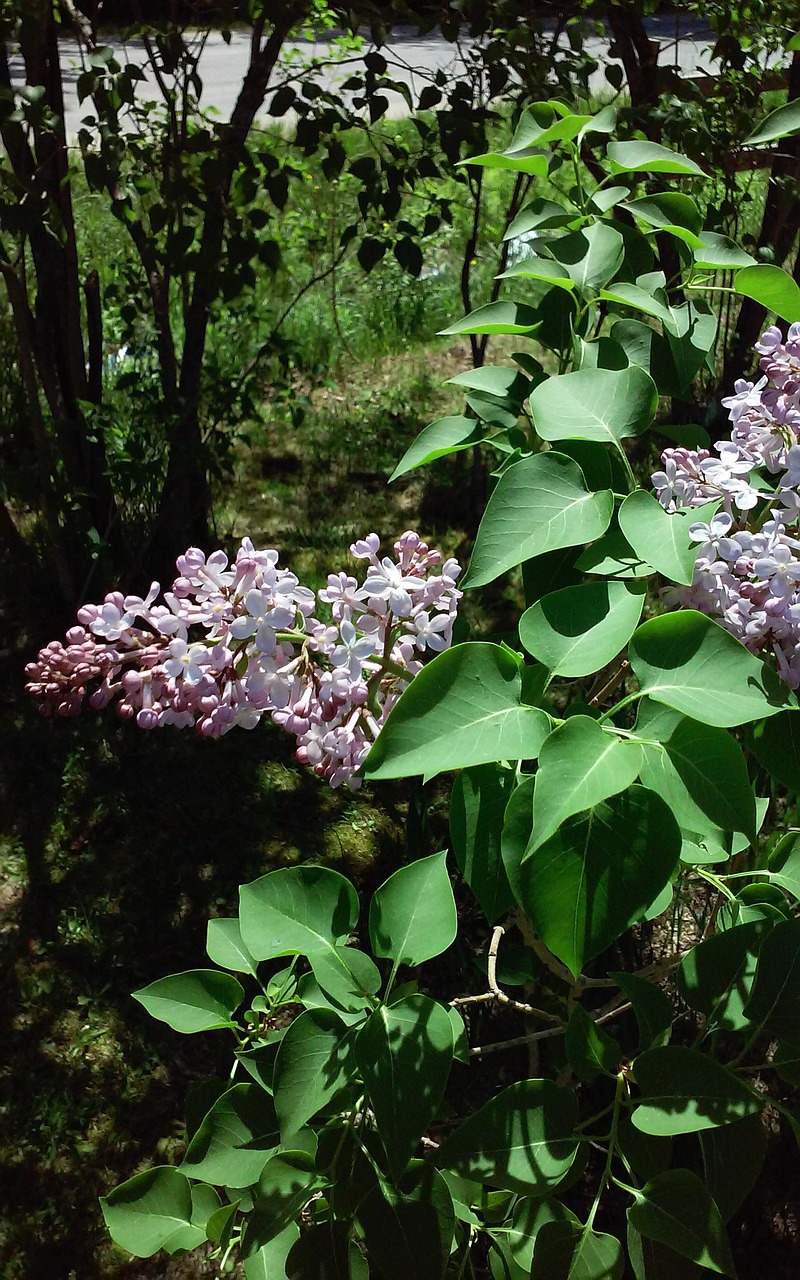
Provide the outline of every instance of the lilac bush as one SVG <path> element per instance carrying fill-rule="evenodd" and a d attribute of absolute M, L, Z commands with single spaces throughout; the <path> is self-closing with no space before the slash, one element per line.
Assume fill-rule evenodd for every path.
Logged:
<path fill-rule="evenodd" d="M 77 716 L 87 703 L 97 711 L 114 702 L 119 716 L 146 730 L 167 726 L 192 727 L 205 736 L 218 737 L 236 726 L 251 729 L 267 714 L 297 739 L 297 758 L 334 786 L 359 787 L 357 773 L 398 696 L 421 669 L 424 654 L 449 648 L 460 593 L 455 586 L 461 567 L 408 531 L 394 544 L 396 558 L 380 557 L 380 540 L 375 532 L 350 546 L 354 558 L 369 562 L 363 585 L 343 571 L 328 576 L 327 586 L 316 594 L 281 566 L 277 550 L 259 550 L 245 537 L 232 563 L 222 550 L 208 556 L 192 547 L 177 560 L 178 575 L 159 603 L 160 585 L 154 582 L 145 598 L 111 592 L 100 605 L 85 604 L 63 642 L 53 640 L 26 669 L 28 691 L 37 699 L 41 715 Z M 332 621 L 316 615 L 320 603 L 328 606 Z"/>
<path fill-rule="evenodd" d="M 716 442 L 714 453 L 704 449 L 669 448 L 662 455 L 663 469 L 651 477 L 661 504 L 670 512 L 718 501 L 721 508 L 709 521 L 691 525 L 691 538 L 700 544 L 691 587 L 669 587 L 664 594 L 670 604 L 694 608 L 716 619 L 756 654 L 774 657 L 779 674 L 792 689 L 800 687 L 800 481 L 800 323 L 792 323 L 785 340 L 778 326 L 768 328 L 757 345 L 762 376 L 757 382 L 737 380 L 734 394 L 722 400 L 732 424 L 731 439 Z"/>

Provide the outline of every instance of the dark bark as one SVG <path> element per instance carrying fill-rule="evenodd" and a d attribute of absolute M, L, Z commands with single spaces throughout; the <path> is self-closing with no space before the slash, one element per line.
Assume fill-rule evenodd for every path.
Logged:
<path fill-rule="evenodd" d="M 257 22 L 253 30 L 250 63 L 229 121 L 221 131 L 219 145 L 220 175 L 207 194 L 195 276 L 185 320 L 185 333 L 178 390 L 180 407 L 171 430 L 168 466 L 156 530 L 159 552 L 172 558 L 190 542 L 207 543 L 210 508 L 210 489 L 200 424 L 200 405 L 204 353 L 211 310 L 219 294 L 224 266 L 222 261 L 227 207 L 232 181 L 258 111 L 262 107 L 273 71 L 288 34 L 308 10 L 310 0 L 288 0 L 272 20 L 270 35 L 263 41 L 264 19 Z"/>
<path fill-rule="evenodd" d="M 87 319 L 88 353 L 88 397 L 94 404 L 100 404 L 102 399 L 103 338 L 102 333 L 102 305 L 99 274 L 96 270 L 92 270 L 85 281 L 84 290 Z"/>
<path fill-rule="evenodd" d="M 632 5 L 611 3 L 607 10 L 607 19 L 628 84 L 634 121 L 652 140 L 658 140 L 659 131 L 652 117 L 652 108 L 658 103 L 658 44 L 649 40 L 643 24 L 641 11 Z"/>
<path fill-rule="evenodd" d="M 23 234 L 29 245 L 35 279 L 33 304 L 29 303 L 25 273 L 17 275 L 26 305 L 13 308 L 20 347 L 26 345 L 25 359 L 31 363 L 47 404 L 67 486 L 81 510 L 76 520 L 72 505 L 61 514 L 73 530 L 77 573 L 81 577 L 89 566 L 88 547 L 79 548 L 89 525 L 102 536 L 118 540 L 119 530 L 102 435 L 89 428 L 82 405 L 89 399 L 83 329 L 81 286 L 70 183 L 69 161 L 63 121 L 64 102 L 55 18 L 50 0 L 29 0 L 20 27 L 20 45 L 25 63 L 27 84 L 44 86 L 46 104 L 54 118 L 34 123 L 32 147 L 20 125 L 5 120 L 1 134 L 16 178 L 24 192 L 30 215 Z M 11 88 L 6 46 L 0 49 L 0 87 Z"/>

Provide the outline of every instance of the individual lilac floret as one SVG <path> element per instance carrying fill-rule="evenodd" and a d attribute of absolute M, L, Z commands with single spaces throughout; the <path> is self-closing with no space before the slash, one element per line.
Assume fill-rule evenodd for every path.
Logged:
<path fill-rule="evenodd" d="M 343 571 L 332 575 L 318 597 L 279 563 L 276 550 L 259 551 L 245 538 L 232 564 L 221 550 L 209 556 L 192 547 L 177 560 L 178 576 L 158 604 L 159 584 L 154 583 L 145 599 L 111 592 L 102 604 L 83 606 L 65 644 L 51 642 L 26 669 L 29 689 L 43 715 L 77 716 L 86 703 L 98 710 L 114 702 L 121 719 L 133 719 L 140 728 L 193 727 L 204 736 L 217 737 L 236 727 L 252 729 L 266 714 L 297 738 L 297 756 L 332 785 L 360 786 L 358 772 L 394 703 L 421 668 L 420 655 L 427 649 L 438 652 L 449 646 L 460 593 L 455 586 L 461 567 L 426 545 L 415 532 L 405 532 L 395 545 L 396 559 L 379 557 L 380 543 L 376 533 L 352 545 L 353 556 L 371 561 L 364 586 Z M 331 608 L 333 624 L 315 616 L 318 601 Z"/>
<path fill-rule="evenodd" d="M 667 449 L 662 456 L 663 469 L 651 477 L 660 503 L 671 512 L 718 498 L 722 508 L 709 522 L 691 525 L 690 538 L 699 544 L 692 586 L 671 588 L 664 593 L 670 604 L 699 609 L 719 621 L 753 652 L 772 660 L 781 678 L 793 689 L 800 688 L 800 540 L 797 536 L 800 519 L 800 323 L 794 323 L 785 339 L 777 325 L 767 329 L 756 346 L 763 376 L 756 382 L 737 380 L 734 395 L 722 399 L 732 425 L 730 441 L 717 442 L 715 455 L 703 450 Z"/>

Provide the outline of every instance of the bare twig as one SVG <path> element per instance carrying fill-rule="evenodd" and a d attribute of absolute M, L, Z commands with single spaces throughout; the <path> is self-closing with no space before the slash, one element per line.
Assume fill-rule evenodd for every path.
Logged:
<path fill-rule="evenodd" d="M 505 931 L 504 926 L 496 926 L 493 931 L 488 954 L 487 975 L 489 991 L 480 995 L 457 998 L 451 1002 L 452 1006 L 495 1000 L 518 1012 L 557 1024 L 562 1029 L 563 1023 L 560 1017 L 524 1002 L 518 1001 L 507 995 L 498 985 L 496 973 L 500 941 Z"/>
<path fill-rule="evenodd" d="M 596 706 L 601 704 L 605 697 L 614 691 L 624 677 L 629 668 L 630 664 L 628 660 L 624 659 L 617 670 L 599 691 L 589 698 L 587 706 Z"/>
<path fill-rule="evenodd" d="M 510 1048 L 529 1044 L 541 1040 L 558 1036 L 564 1034 L 566 1030 L 566 1024 L 556 1027 L 551 1027 L 511 1039 L 482 1046 L 476 1046 L 470 1049 L 470 1056 L 484 1056 L 490 1053 Z M 594 1019 L 596 1026 L 609 1021 L 632 1008 L 632 1002 L 628 1001 L 608 1010 Z"/>

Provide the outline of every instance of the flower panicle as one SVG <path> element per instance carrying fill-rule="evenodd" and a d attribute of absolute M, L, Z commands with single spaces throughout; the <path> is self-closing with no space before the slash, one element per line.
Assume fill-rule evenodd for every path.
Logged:
<path fill-rule="evenodd" d="M 760 379 L 736 381 L 733 395 L 721 399 L 731 422 L 730 439 L 716 442 L 714 450 L 671 448 L 662 453 L 662 470 L 651 476 L 657 498 L 669 513 L 717 501 L 721 509 L 708 521 L 690 525 L 690 537 L 699 544 L 691 587 L 669 587 L 664 594 L 669 605 L 695 608 L 715 618 L 753 652 L 773 661 L 779 675 L 793 689 L 800 687 L 800 347 L 800 323 L 792 323 L 785 338 L 777 325 L 767 329 L 755 347 L 760 357 Z"/>
<path fill-rule="evenodd" d="M 422 667 L 427 652 L 441 652 L 450 646 L 460 593 L 456 586 L 461 567 L 408 531 L 394 544 L 395 558 L 380 555 L 380 539 L 373 533 L 351 545 L 352 556 L 369 561 L 363 582 L 343 571 L 329 575 L 326 586 L 315 594 L 280 564 L 277 550 L 257 550 L 246 537 L 231 562 L 222 550 L 208 556 L 193 546 L 177 559 L 177 577 L 163 596 L 155 582 L 145 598 L 111 592 L 100 605 L 84 605 L 64 641 L 51 641 L 26 668 L 27 688 L 44 716 L 77 716 L 88 705 L 98 711 L 113 703 L 119 716 L 146 730 L 172 725 L 217 738 L 235 727 L 251 729 L 266 715 L 297 738 L 297 758 L 334 786 L 360 786 L 359 769 L 397 698 Z M 316 615 L 326 605 L 332 620 Z"/>

